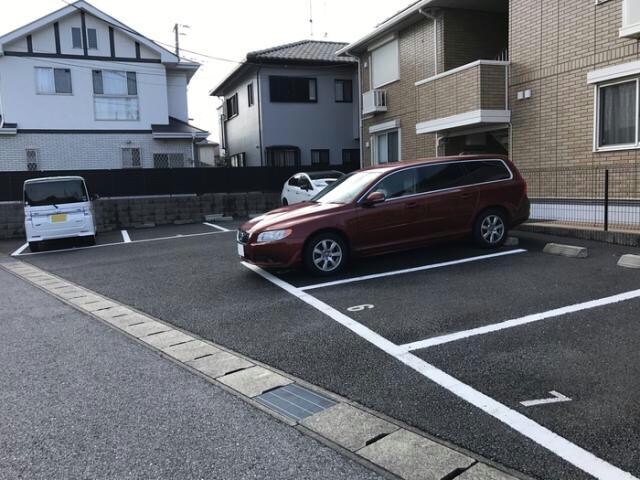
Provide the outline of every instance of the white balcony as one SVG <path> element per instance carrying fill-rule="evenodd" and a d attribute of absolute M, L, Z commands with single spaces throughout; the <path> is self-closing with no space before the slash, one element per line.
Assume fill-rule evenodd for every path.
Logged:
<path fill-rule="evenodd" d="M 372 90 L 363 94 L 363 98 L 362 102 L 363 108 L 363 114 L 368 114 L 387 111 L 387 98 L 386 91 L 382 90 Z"/>

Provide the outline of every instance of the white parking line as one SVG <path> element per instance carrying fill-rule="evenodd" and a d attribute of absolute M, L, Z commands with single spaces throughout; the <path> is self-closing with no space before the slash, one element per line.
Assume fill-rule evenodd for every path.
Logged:
<path fill-rule="evenodd" d="M 374 279 L 405 274 L 441 268 L 456 265 L 480 261 L 500 257 L 528 252 L 524 249 L 517 249 L 508 251 L 451 261 L 400 270 L 368 275 L 340 280 L 307 286 L 300 287 L 300 290 L 306 291 L 316 289 L 345 284 L 364 281 Z"/>
<path fill-rule="evenodd" d="M 253 265 L 243 262 L 244 266 L 321 312 L 412 369 L 473 405 L 587 473 L 600 480 L 640 480 L 628 473 L 608 463 L 523 415 L 493 399 L 410 353 L 325 303 L 263 270 Z"/>
<path fill-rule="evenodd" d="M 27 242 L 12 253 L 11 256 L 17 256 L 21 254 L 29 245 L 28 242 Z"/>
<path fill-rule="evenodd" d="M 127 231 L 128 230 L 121 230 L 121 234 L 123 238 L 123 242 L 126 243 L 131 243 L 131 239 Z"/>
<path fill-rule="evenodd" d="M 230 230 L 225 228 L 211 223 L 205 222 L 203 222 L 204 225 L 217 229 L 220 231 L 224 232 L 228 232 L 232 230 Z"/>
<path fill-rule="evenodd" d="M 141 243 L 170 240 L 181 239 L 192 237 L 215 235 L 232 232 L 229 230 L 225 232 L 220 231 L 183 235 L 136 240 L 132 240 L 129 242 L 118 242 L 82 247 L 36 252 L 22 253 L 15 256 L 47 255 L 47 254 L 67 252 L 106 247 L 120 245 L 129 245 Z"/>
<path fill-rule="evenodd" d="M 556 309 L 540 313 L 528 315 L 523 317 L 485 326 L 431 338 L 403 345 L 400 347 L 406 351 L 413 351 L 427 348 L 469 338 L 475 336 L 491 333 L 532 323 L 577 312 L 635 299 L 640 298 L 640 290 L 632 291 L 596 300 L 586 302 Z"/>

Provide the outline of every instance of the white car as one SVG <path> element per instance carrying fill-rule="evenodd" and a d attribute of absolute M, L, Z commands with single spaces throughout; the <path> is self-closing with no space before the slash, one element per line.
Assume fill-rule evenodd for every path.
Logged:
<path fill-rule="evenodd" d="M 337 171 L 324 171 L 322 172 L 317 172 L 299 173 L 291 177 L 284 185 L 281 196 L 282 205 L 285 206 L 311 200 L 314 197 L 329 185 L 345 175 Z"/>
<path fill-rule="evenodd" d="M 96 232 L 94 209 L 83 177 L 53 177 L 33 179 L 24 182 L 24 203 L 26 239 L 32 251 L 39 251 L 42 241 L 65 238 L 79 237 L 94 245 Z"/>

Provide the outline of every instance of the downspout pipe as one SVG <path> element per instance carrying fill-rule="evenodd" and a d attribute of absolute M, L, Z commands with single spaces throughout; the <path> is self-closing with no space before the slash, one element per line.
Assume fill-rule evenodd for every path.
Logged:
<path fill-rule="evenodd" d="M 439 43 L 438 38 L 438 24 L 437 20 L 438 18 L 436 10 L 425 10 L 421 8 L 417 11 L 425 17 L 433 21 L 434 27 L 433 29 L 434 33 L 434 75 L 439 75 L 438 60 L 438 47 Z"/>

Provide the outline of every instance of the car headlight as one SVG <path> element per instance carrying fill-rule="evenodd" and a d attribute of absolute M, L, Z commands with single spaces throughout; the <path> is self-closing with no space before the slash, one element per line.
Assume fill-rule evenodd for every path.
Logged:
<path fill-rule="evenodd" d="M 285 229 L 281 230 L 276 230 L 263 232 L 258 235 L 257 242 L 261 243 L 265 243 L 278 241 L 283 239 L 287 237 L 292 233 L 292 229 Z"/>

